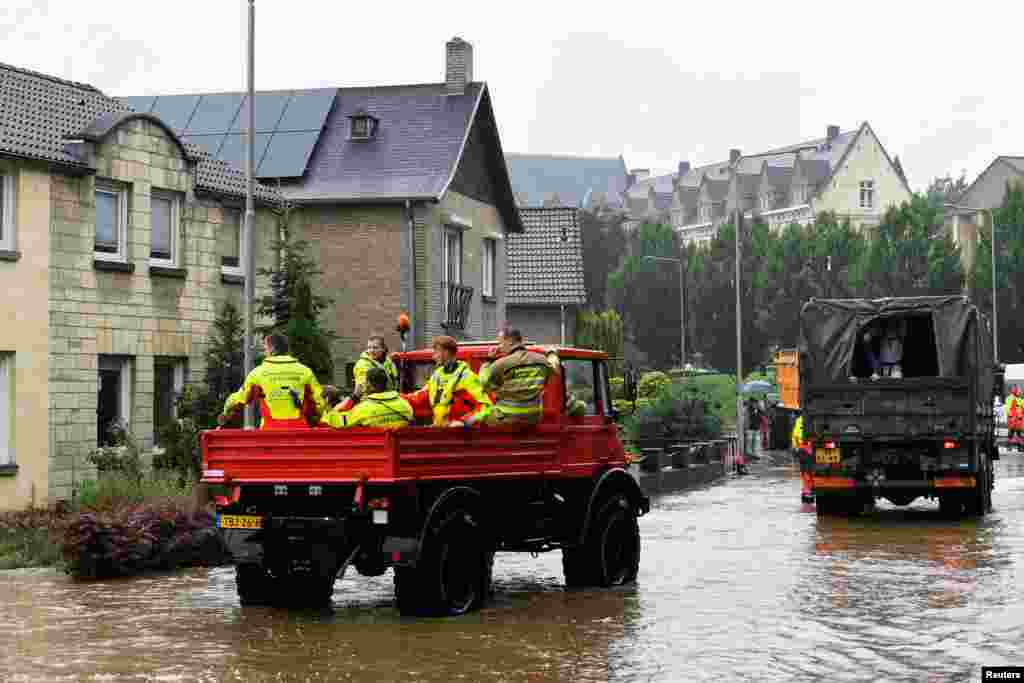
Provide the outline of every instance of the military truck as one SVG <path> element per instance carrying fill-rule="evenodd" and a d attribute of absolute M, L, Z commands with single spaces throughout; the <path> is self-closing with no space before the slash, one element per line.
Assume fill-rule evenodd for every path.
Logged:
<path fill-rule="evenodd" d="M 989 320 L 964 296 L 875 299 L 811 300 L 802 307 L 799 353 L 800 395 L 806 438 L 814 444 L 814 480 L 818 514 L 857 512 L 881 497 L 900 507 L 922 497 L 937 499 L 943 512 L 953 515 L 984 515 L 991 507 L 994 462 L 999 456 L 995 443 L 993 397 L 1002 380 L 994 361 Z M 879 360 L 879 331 L 894 327 L 903 332 L 901 372 L 880 377 L 872 362 Z"/>

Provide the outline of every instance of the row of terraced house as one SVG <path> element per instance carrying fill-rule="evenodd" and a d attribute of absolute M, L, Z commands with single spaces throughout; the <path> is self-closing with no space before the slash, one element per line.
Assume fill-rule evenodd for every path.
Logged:
<path fill-rule="evenodd" d="M 145 449 L 157 449 L 160 426 L 175 418 L 174 398 L 186 383 L 200 381 L 212 324 L 226 301 L 240 306 L 245 274 L 241 268 L 246 177 L 242 171 L 247 138 L 242 129 L 250 104 L 243 92 L 134 96 L 130 93 L 107 94 L 91 86 L 0 63 L 0 282 L 5 292 L 0 313 L 9 324 L 0 340 L 0 510 L 71 498 L 77 482 L 91 475 L 87 454 L 108 441 L 112 424 L 126 425 Z M 393 350 L 400 345 L 394 322 L 402 311 L 413 319 L 410 345 L 422 346 L 439 333 L 466 339 L 493 338 L 499 325 L 520 324 L 543 342 L 566 340 L 566 307 L 582 303 L 583 282 L 579 232 L 573 209 L 520 209 L 516 206 L 487 83 L 473 79 L 473 47 L 456 37 L 445 44 L 443 78 L 439 83 L 257 92 L 255 96 L 256 200 L 255 250 L 258 268 L 274 268 L 283 207 L 288 206 L 290 232 L 309 242 L 322 273 L 316 287 L 335 300 L 323 323 L 338 336 L 332 350 L 338 377 L 320 379 L 343 385 L 368 336 L 382 333 Z M 262 276 L 256 283 L 258 297 L 267 290 Z"/>

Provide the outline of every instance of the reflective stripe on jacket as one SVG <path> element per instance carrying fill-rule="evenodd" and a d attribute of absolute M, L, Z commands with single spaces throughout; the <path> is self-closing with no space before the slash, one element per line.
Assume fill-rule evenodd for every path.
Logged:
<path fill-rule="evenodd" d="M 388 378 L 388 390 L 398 390 L 398 371 L 392 360 L 385 355 L 384 362 L 379 362 L 374 359 L 369 352 L 364 351 L 360 356 L 356 363 L 353 371 L 354 377 L 356 395 L 362 395 L 366 388 L 366 377 L 367 373 L 371 368 L 376 367 L 384 370 Z"/>
<path fill-rule="evenodd" d="M 489 369 L 485 391 L 493 391 L 495 395 L 495 409 L 498 415 L 506 419 L 524 418 L 531 419 L 539 418 L 543 410 L 543 391 L 547 380 L 553 370 L 543 355 L 529 351 L 522 347 L 516 347 L 512 352 L 496 361 Z"/>
<path fill-rule="evenodd" d="M 321 386 L 311 370 L 289 355 L 269 356 L 248 375 L 242 388 L 229 396 L 224 405 L 224 414 L 229 416 L 244 405 L 258 400 L 262 429 L 307 427 L 309 419 L 317 420 L 326 407 Z"/>
<path fill-rule="evenodd" d="M 409 425 L 413 420 L 413 407 L 395 391 L 385 391 L 366 396 L 351 410 L 342 412 L 330 411 L 325 418 L 329 425 L 336 428 L 357 427 L 379 427 L 389 429 L 396 429 Z"/>
<path fill-rule="evenodd" d="M 465 420 L 471 423 L 476 420 L 478 415 L 485 415 L 491 407 L 491 400 L 482 390 L 478 377 L 464 361 L 457 361 L 448 369 L 442 366 L 435 369 L 427 383 L 423 388 L 407 397 L 412 404 L 428 402 L 432 409 L 434 426 L 443 426 L 452 420 Z"/>
<path fill-rule="evenodd" d="M 798 450 L 802 447 L 803 439 L 803 416 L 801 415 L 797 417 L 791 435 L 791 446 L 794 450 Z"/>

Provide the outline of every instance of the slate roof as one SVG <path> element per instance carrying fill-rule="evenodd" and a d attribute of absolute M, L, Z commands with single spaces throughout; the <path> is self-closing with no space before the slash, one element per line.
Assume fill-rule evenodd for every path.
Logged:
<path fill-rule="evenodd" d="M 484 121 L 486 130 L 494 129 L 490 147 L 496 150 L 495 173 L 507 175 L 486 83 L 481 82 L 469 83 L 463 95 L 448 95 L 444 83 L 337 88 L 322 129 L 312 134 L 318 135 L 301 177 L 282 185 L 282 193 L 296 203 L 362 203 L 439 200 L 447 190 L 456 170 L 473 123 Z M 495 179 L 499 195 L 496 201 L 507 228 L 512 231 L 519 230 L 519 220 L 511 190 L 502 193 L 500 177 Z M 368 140 L 350 140 L 350 117 L 358 113 L 371 115 L 378 120 L 375 136 Z M 257 118 L 259 114 L 259 97 L 273 94 L 257 92 Z"/>
<path fill-rule="evenodd" d="M 794 169 L 781 166 L 766 164 L 764 170 L 765 181 L 774 188 L 784 190 L 790 186 Z"/>
<path fill-rule="evenodd" d="M 107 96 L 91 85 L 66 80 L 0 63 L 0 155 L 45 161 L 67 169 L 88 173 L 93 170 L 79 153 L 76 145 L 68 143 L 70 139 L 101 140 L 119 124 L 136 115 L 119 100 Z M 196 161 L 196 187 L 213 193 L 244 196 L 246 189 L 245 173 L 215 161 L 198 149 L 184 145 L 185 155 Z M 280 196 L 271 188 L 257 184 L 256 195 L 258 200 L 275 204 Z M 181 146 L 181 141 L 168 129 Z"/>
<path fill-rule="evenodd" d="M 1007 162 L 1017 170 L 1022 173 L 1024 173 L 1024 157 L 1004 156 L 998 157 Z"/>
<path fill-rule="evenodd" d="M 820 159 L 802 159 L 800 163 L 801 171 L 805 179 L 813 186 L 815 186 L 825 181 L 829 176 L 831 172 L 830 165 L 826 160 Z"/>
<path fill-rule="evenodd" d="M 575 207 L 521 207 L 519 211 L 523 219 L 524 233 L 508 235 L 508 281 L 506 299 L 507 305 L 557 305 L 564 304 L 583 305 L 586 301 L 580 228 Z M 568 237 L 567 241 L 562 241 L 563 231 Z"/>
<path fill-rule="evenodd" d="M 505 155 L 515 195 L 526 197 L 526 206 L 539 207 L 550 195 L 557 194 L 563 205 L 584 207 L 591 196 L 604 194 L 610 207 L 622 207 L 622 196 L 627 184 L 627 169 L 622 157 L 586 157 L 547 155 L 511 154 Z"/>

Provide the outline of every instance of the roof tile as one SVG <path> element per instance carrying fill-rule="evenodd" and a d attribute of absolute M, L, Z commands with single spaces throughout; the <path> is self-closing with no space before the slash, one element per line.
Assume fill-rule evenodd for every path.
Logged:
<path fill-rule="evenodd" d="M 586 302 L 584 280 L 581 236 L 576 207 L 558 207 L 532 208 L 520 207 L 525 232 L 508 236 L 508 265 L 507 304 L 512 305 L 537 305 L 582 304 Z"/>

